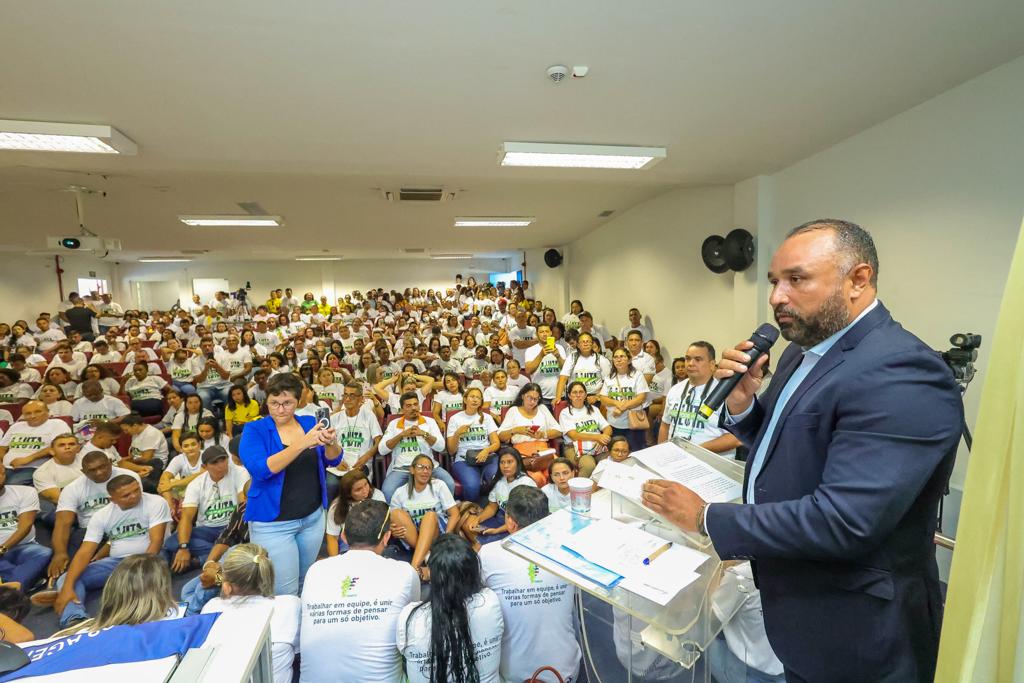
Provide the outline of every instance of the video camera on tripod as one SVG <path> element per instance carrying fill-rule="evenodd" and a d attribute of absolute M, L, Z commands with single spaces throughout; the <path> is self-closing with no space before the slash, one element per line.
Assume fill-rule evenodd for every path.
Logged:
<path fill-rule="evenodd" d="M 973 379 L 977 371 L 973 362 L 977 360 L 978 352 L 982 339 L 981 335 L 973 333 L 955 333 L 950 338 L 951 348 L 947 351 L 941 352 L 941 356 L 953 373 L 955 381 L 960 385 L 962 395 L 966 390 L 967 386 Z"/>

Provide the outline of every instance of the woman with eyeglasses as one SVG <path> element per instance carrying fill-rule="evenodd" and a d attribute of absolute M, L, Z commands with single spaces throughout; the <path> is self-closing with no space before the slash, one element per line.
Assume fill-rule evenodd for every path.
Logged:
<path fill-rule="evenodd" d="M 267 385 L 267 416 L 249 423 L 243 432 L 239 456 L 252 478 L 245 518 L 251 524 L 251 541 L 265 547 L 276 569 L 275 593 L 298 595 L 306 572 L 316 559 L 325 531 L 324 509 L 328 506 L 325 466 L 335 466 L 341 460 L 342 450 L 332 426 L 322 427 L 313 416 L 295 414 L 304 389 L 302 381 L 292 374 L 280 374 L 271 378 Z"/>
<path fill-rule="evenodd" d="M 392 497 L 390 520 L 392 537 L 401 541 L 414 552 L 410 563 L 424 581 L 428 581 L 430 577 L 429 569 L 424 563 L 434 541 L 440 533 L 453 533 L 458 527 L 460 514 L 450 490 L 444 482 L 434 478 L 434 461 L 428 456 L 421 454 L 414 458 L 409 468 L 410 476 L 407 484 L 395 491 Z"/>

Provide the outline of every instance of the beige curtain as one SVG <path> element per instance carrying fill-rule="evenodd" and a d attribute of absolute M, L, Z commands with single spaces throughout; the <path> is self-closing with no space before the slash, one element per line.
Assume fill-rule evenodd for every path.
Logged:
<path fill-rule="evenodd" d="M 972 452 L 969 461 L 957 533 L 941 640 L 936 682 L 993 683 L 1024 682 L 1024 632 L 1021 628 L 1024 591 L 1024 230 L 1022 226 L 1004 293 L 983 389 Z"/>

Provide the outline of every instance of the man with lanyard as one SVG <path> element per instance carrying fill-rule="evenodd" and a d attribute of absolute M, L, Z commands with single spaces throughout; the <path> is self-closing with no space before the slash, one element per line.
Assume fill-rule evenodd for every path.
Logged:
<path fill-rule="evenodd" d="M 658 438 L 658 443 L 678 438 L 693 442 L 706 449 L 728 458 L 735 458 L 735 448 L 740 444 L 737 438 L 719 426 L 719 410 L 708 419 L 698 413 L 699 408 L 718 383 L 712 377 L 715 369 L 713 345 L 705 341 L 696 341 L 689 346 L 684 358 L 687 380 L 672 387 L 666 396 L 664 412 Z"/>
<path fill-rule="evenodd" d="M 345 385 L 343 393 L 343 409 L 332 416 L 331 422 L 343 451 L 343 458 L 336 468 L 341 471 L 361 469 L 369 474 L 369 465 L 378 452 L 378 447 L 382 434 L 379 423 L 369 402 L 364 400 L 362 385 L 356 380 Z"/>

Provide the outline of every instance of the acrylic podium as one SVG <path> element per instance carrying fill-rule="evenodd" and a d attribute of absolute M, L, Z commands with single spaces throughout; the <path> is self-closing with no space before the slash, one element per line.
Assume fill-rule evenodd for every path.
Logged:
<path fill-rule="evenodd" d="M 705 655 L 727 646 L 720 632 L 743 602 L 743 593 L 753 589 L 727 570 L 731 564 L 720 560 L 707 538 L 685 532 L 636 502 L 614 492 L 603 489 L 593 494 L 589 518 L 612 518 L 641 528 L 658 537 L 705 553 L 709 558 L 695 570 L 698 576 L 663 605 L 616 584 L 608 588 L 594 583 L 575 571 L 510 539 L 501 542 L 506 549 L 577 586 L 580 627 L 580 642 L 591 681 L 715 681 L 711 674 L 715 667 Z M 729 460 L 684 441 L 677 441 L 679 448 L 737 482 L 742 482 L 743 464 Z M 734 642 L 729 662 L 733 672 L 745 659 Z"/>

